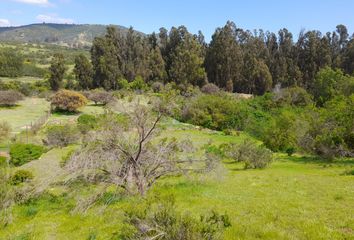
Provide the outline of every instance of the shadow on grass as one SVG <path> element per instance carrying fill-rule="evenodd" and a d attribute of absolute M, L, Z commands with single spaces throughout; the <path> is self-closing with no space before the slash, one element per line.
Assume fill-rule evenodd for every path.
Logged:
<path fill-rule="evenodd" d="M 329 165 L 354 165 L 354 159 L 352 158 L 344 158 L 331 160 L 323 158 L 316 156 L 284 156 L 277 158 L 281 161 L 291 161 L 293 162 L 306 164 L 308 163 L 312 164 Z"/>
<path fill-rule="evenodd" d="M 14 105 L 0 105 L 0 110 L 10 110 L 15 109 L 21 106 L 22 105 L 16 104 Z"/>
<path fill-rule="evenodd" d="M 105 104 L 100 103 L 94 104 L 96 103 L 90 103 L 92 104 L 87 104 L 87 106 L 99 107 L 103 107 L 107 105 Z"/>
<path fill-rule="evenodd" d="M 81 112 L 78 111 L 74 112 L 59 110 L 54 110 L 56 111 L 52 111 L 52 115 L 57 116 L 73 116 L 80 115 Z"/>

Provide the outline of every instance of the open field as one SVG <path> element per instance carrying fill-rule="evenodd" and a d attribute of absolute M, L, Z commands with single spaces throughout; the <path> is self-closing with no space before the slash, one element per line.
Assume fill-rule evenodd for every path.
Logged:
<path fill-rule="evenodd" d="M 178 210 L 190 212 L 193 216 L 213 209 L 230 216 L 232 226 L 225 231 L 224 239 L 354 239 L 354 190 L 353 177 L 342 175 L 345 170 L 354 164 L 352 159 L 329 163 L 307 156 L 298 155 L 290 157 L 283 154 L 276 154 L 275 162 L 268 168 L 263 170 L 243 170 L 242 165 L 224 159 L 222 166 L 217 172 L 203 176 L 162 178 L 149 194 L 175 195 Z M 35 175 L 34 183 L 43 187 L 49 186 L 47 193 L 37 199 L 14 208 L 13 223 L 0 231 L 0 239 L 109 239 L 123 228 L 123 209 L 140 199 L 133 197 L 125 197 L 119 198 L 106 205 L 99 203 L 82 215 L 71 212 L 77 199 L 83 198 L 100 186 L 83 184 L 75 185 L 47 185 L 63 178 L 63 172 L 59 165 L 61 158 L 70 148 L 50 150 L 39 159 L 20 167 L 26 169 L 31 169 Z M 242 141 L 249 136 L 241 132 L 239 136 L 227 136 L 220 132 L 203 129 L 187 124 L 183 124 L 173 120 L 169 120 L 162 123 L 166 128 L 164 135 L 179 138 L 188 138 L 198 147 L 211 142 L 217 144 Z M 53 116 L 50 121 L 70 121 L 77 116 Z M 102 107 L 88 106 L 82 110 L 89 113 L 102 111 Z M 21 108 L 17 107 L 14 111 L 20 116 Z M 197 151 L 194 156 L 199 157 Z"/>
<path fill-rule="evenodd" d="M 24 77 L 10 78 L 4 77 L 0 77 L 0 80 L 5 82 L 14 81 L 18 81 L 26 83 L 29 83 L 37 81 L 43 81 L 43 79 L 41 78 L 36 77 L 22 76 Z"/>

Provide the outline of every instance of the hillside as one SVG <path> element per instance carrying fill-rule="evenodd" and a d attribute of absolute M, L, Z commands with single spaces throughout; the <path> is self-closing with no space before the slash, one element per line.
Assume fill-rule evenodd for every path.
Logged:
<path fill-rule="evenodd" d="M 72 47 L 79 47 L 90 46 L 95 36 L 99 36 L 104 34 L 106 29 L 106 25 L 86 24 L 81 25 L 71 24 L 62 24 L 44 23 L 42 24 L 33 24 L 15 27 L 0 27 L 0 41 L 9 42 L 41 43 L 48 43 Z M 128 30 L 128 28 L 121 26 L 115 26 L 124 33 Z"/>

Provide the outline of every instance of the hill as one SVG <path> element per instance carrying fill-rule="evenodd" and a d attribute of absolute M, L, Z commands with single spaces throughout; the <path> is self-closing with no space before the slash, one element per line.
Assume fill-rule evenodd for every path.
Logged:
<path fill-rule="evenodd" d="M 78 25 L 76 24 L 64 24 L 44 23 L 42 24 L 33 24 L 21 26 L 13 27 L 0 27 L 0 41 L 7 42 L 14 42 L 37 43 L 47 43 L 71 47 L 81 47 L 90 46 L 94 38 L 104 34 L 106 30 L 107 25 L 87 24 Z M 128 31 L 128 28 L 121 26 L 116 25 L 117 28 L 124 33 Z"/>

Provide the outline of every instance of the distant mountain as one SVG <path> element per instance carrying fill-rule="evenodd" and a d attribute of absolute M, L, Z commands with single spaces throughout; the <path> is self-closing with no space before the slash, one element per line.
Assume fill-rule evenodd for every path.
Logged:
<path fill-rule="evenodd" d="M 91 45 L 93 40 L 97 36 L 104 35 L 106 31 L 106 25 L 85 24 L 76 25 L 78 24 L 64 24 L 44 23 L 42 24 L 33 24 L 21 26 L 13 27 L 0 27 L 0 41 L 7 42 L 14 42 L 37 43 L 47 43 L 65 46 L 74 47 L 86 47 Z M 128 32 L 128 28 L 121 26 L 116 25 L 117 28 L 124 33 Z"/>

